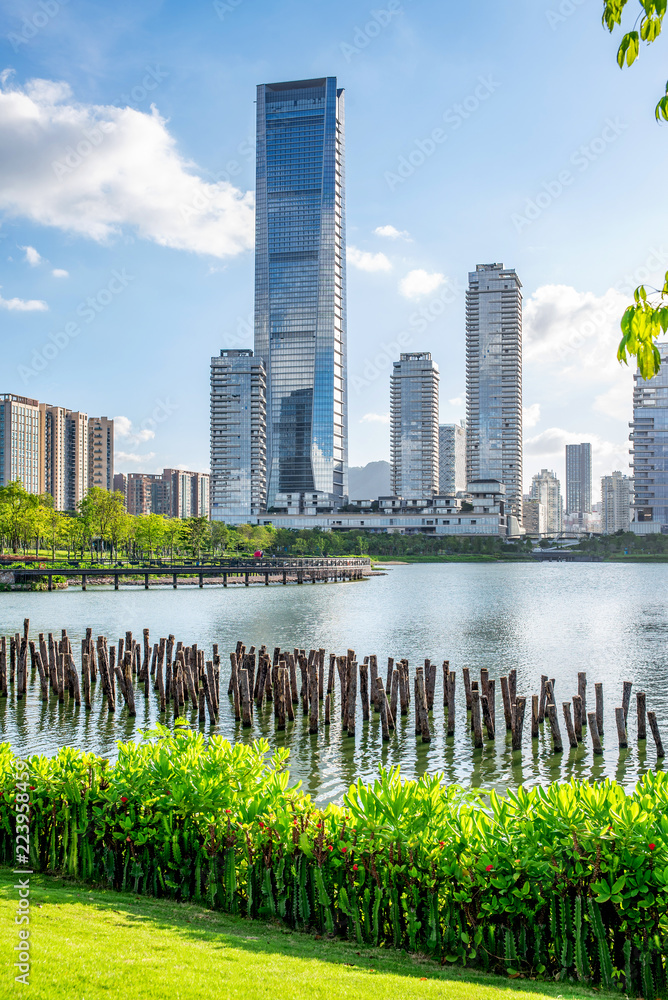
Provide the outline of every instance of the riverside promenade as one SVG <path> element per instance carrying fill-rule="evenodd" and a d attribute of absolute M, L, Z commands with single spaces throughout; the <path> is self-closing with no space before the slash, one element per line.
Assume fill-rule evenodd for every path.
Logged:
<path fill-rule="evenodd" d="M 371 559 L 362 556 L 351 558 L 233 558 L 186 564 L 155 561 L 148 564 L 126 565 L 50 567 L 47 563 L 3 572 L 3 581 L 10 584 L 28 584 L 46 580 L 49 592 L 53 589 L 53 577 L 74 581 L 80 580 L 82 589 L 86 590 L 88 583 L 104 584 L 112 582 L 117 590 L 121 581 L 132 582 L 143 578 L 144 588 L 148 590 L 152 579 L 154 585 L 169 582 L 176 590 L 179 582 L 195 577 L 201 589 L 206 578 L 210 583 L 235 584 L 296 584 L 361 580 L 371 574 Z"/>

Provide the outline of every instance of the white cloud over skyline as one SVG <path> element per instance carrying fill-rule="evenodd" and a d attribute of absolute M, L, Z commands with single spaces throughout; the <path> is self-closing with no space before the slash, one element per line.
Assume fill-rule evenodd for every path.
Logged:
<path fill-rule="evenodd" d="M 373 272 L 390 271 L 392 268 L 392 264 L 385 254 L 381 252 L 373 252 L 363 251 L 352 245 L 348 245 L 346 249 L 346 258 L 348 263 L 352 266 L 360 270 L 368 272 Z"/>
<path fill-rule="evenodd" d="M 392 225 L 388 224 L 388 225 L 379 226 L 374 229 L 374 234 L 384 238 L 388 238 L 393 240 L 402 239 L 410 242 L 411 240 L 410 234 L 405 230 L 401 231 L 397 229 Z"/>
<path fill-rule="evenodd" d="M 115 238 L 126 228 L 159 245 L 222 258 L 239 254 L 253 246 L 254 233 L 253 194 L 240 191 L 225 179 L 212 183 L 201 178 L 195 163 L 183 156 L 156 106 L 147 113 L 130 108 L 76 102 L 67 83 L 33 78 L 24 87 L 12 86 L 6 76 L 0 83 L 0 148 L 4 151 L 0 161 L 0 206 L 10 217 L 23 218 L 100 242 Z"/>
<path fill-rule="evenodd" d="M 16 297 L 9 299 L 5 299 L 0 294 L 0 308 L 10 311 L 24 312 L 41 311 L 47 311 L 49 307 L 45 301 L 39 300 L 26 300 Z"/>
<path fill-rule="evenodd" d="M 399 290 L 402 296 L 409 299 L 414 300 L 418 299 L 425 295 L 431 294 L 445 282 L 445 276 L 440 273 L 430 273 L 422 269 L 413 269 L 399 282 Z"/>

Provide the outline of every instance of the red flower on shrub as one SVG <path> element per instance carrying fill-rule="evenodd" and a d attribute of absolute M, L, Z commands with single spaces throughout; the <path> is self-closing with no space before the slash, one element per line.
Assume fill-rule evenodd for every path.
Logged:
<path fill-rule="evenodd" d="M 123 796 L 121 798 L 121 802 L 124 803 L 125 803 L 128 801 L 127 797 Z"/>
<path fill-rule="evenodd" d="M 648 846 L 650 851 L 654 851 L 656 846 L 654 843 L 650 843 Z"/>
<path fill-rule="evenodd" d="M 341 850 L 344 854 L 345 853 L 347 852 L 347 848 L 345 846 L 341 848 Z"/>
<path fill-rule="evenodd" d="M 352 867 L 353 871 L 357 871 L 358 869 L 358 865 L 353 865 Z"/>
<path fill-rule="evenodd" d="M 328 845 L 328 849 L 329 851 L 333 851 L 333 847 L 332 845 Z"/>
<path fill-rule="evenodd" d="M 445 845 L 443 841 L 439 841 L 439 845 L 442 849 Z"/>
<path fill-rule="evenodd" d="M 264 827 L 264 823 L 260 821 L 259 820 L 259 825 L 262 830 Z"/>
<path fill-rule="evenodd" d="M 487 873 L 493 870 L 493 866 L 492 864 L 488 864 L 485 869 Z"/>

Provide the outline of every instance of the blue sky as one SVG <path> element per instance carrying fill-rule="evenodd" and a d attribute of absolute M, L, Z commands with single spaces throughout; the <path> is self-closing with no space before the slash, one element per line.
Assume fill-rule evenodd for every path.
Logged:
<path fill-rule="evenodd" d="M 563 445 L 569 441 L 592 440 L 596 476 L 627 465 L 632 376 L 614 361 L 619 319 L 631 287 L 668 269 L 665 182 L 668 130 L 654 123 L 653 108 L 666 82 L 666 39 L 660 39 L 632 69 L 620 72 L 615 61 L 617 40 L 602 29 L 596 0 L 514 0 L 513 4 L 382 0 L 378 6 L 342 0 L 335 5 L 257 0 L 113 3 L 3 1 L 0 34 L 0 180 L 0 388 L 99 415 L 120 416 L 117 469 L 153 471 L 168 466 L 208 468 L 208 359 L 223 346 L 252 346 L 253 265 L 252 236 L 255 84 L 335 74 L 346 92 L 350 464 L 389 457 L 389 369 L 400 348 L 431 350 L 441 369 L 441 418 L 450 422 L 464 416 L 464 290 L 468 272 L 479 262 L 501 261 L 521 275 L 525 305 L 525 482 L 544 465 L 563 475 Z"/>

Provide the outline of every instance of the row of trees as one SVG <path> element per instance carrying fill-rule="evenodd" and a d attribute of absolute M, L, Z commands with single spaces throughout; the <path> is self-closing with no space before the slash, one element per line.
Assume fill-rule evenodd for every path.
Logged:
<path fill-rule="evenodd" d="M 26 556 L 33 553 L 37 557 L 46 549 L 55 563 L 57 555 L 94 561 L 188 557 L 199 559 L 205 554 L 216 556 L 271 548 L 274 529 L 244 525 L 233 528 L 220 523 L 211 523 L 204 517 L 185 519 L 170 518 L 155 514 L 132 516 L 127 513 L 122 492 L 112 493 L 93 487 L 72 513 L 55 511 L 51 494 L 37 495 L 29 493 L 20 482 L 13 482 L 0 489 L 0 555 L 8 551 Z"/>

